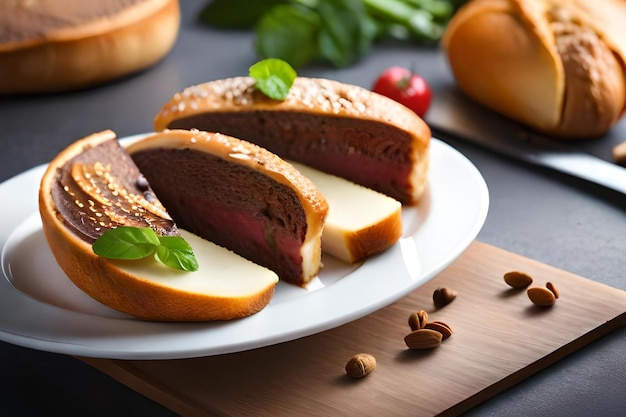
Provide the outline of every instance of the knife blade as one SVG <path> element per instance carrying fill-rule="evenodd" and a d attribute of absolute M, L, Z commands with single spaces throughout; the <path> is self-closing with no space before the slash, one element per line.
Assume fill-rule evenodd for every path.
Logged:
<path fill-rule="evenodd" d="M 435 132 L 439 131 L 473 143 L 502 154 L 537 165 L 546 167 L 592 182 L 626 195 L 626 168 L 574 148 L 568 145 L 535 133 L 470 101 L 451 88 L 438 91 L 436 99 L 426 115 L 425 120 Z"/>

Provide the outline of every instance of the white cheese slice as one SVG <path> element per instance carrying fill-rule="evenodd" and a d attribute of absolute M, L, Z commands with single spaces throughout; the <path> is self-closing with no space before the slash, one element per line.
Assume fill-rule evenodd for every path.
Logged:
<path fill-rule="evenodd" d="M 380 252 L 393 244 L 400 238 L 402 231 L 401 211 L 402 207 L 400 202 L 388 196 L 339 177 L 322 172 L 305 165 L 290 161 L 301 173 L 312 181 L 327 200 L 329 205 L 329 210 L 322 237 L 322 251 L 349 263 L 357 262 L 372 254 Z"/>
<path fill-rule="evenodd" d="M 254 263 L 224 248 L 184 230 L 180 230 L 182 236 L 190 244 L 199 263 L 199 271 L 191 272 L 186 272 L 167 267 L 151 259 L 127 262 L 123 261 L 114 261 L 119 268 L 134 275 L 161 285 L 192 293 L 207 294 L 218 297 L 241 297 L 256 293 L 276 284 L 278 280 L 278 276 L 270 270 Z"/>

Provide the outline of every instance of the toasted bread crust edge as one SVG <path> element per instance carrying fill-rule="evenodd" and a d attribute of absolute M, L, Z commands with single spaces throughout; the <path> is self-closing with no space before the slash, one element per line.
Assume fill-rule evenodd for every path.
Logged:
<path fill-rule="evenodd" d="M 334 239 L 322 239 L 322 250 L 348 263 L 353 264 L 359 263 L 369 257 L 383 252 L 396 244 L 402 235 L 402 215 L 401 206 L 398 209 L 385 218 L 370 226 L 356 231 L 351 231 L 331 230 L 327 227 L 324 233 L 332 234 Z"/>

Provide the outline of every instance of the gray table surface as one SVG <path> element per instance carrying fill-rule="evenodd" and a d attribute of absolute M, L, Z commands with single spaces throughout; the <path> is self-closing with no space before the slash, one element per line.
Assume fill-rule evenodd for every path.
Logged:
<path fill-rule="evenodd" d="M 75 140 L 96 131 L 112 128 L 120 137 L 152 130 L 152 117 L 171 95 L 187 86 L 213 79 L 246 74 L 250 64 L 256 61 L 250 33 L 212 30 L 197 23 L 195 17 L 203 2 L 184 2 L 180 36 L 174 49 L 162 62 L 146 71 L 108 85 L 76 92 L 43 96 L 0 98 L 0 181 L 4 181 L 21 172 L 50 160 L 63 148 Z M 469 158 L 484 176 L 490 191 L 490 211 L 477 240 L 480 240 L 626 291 L 625 255 L 626 245 L 626 196 L 562 174 L 513 160 L 435 131 L 440 137 Z M 60 415 L 73 416 L 143 415 L 170 417 L 173 413 L 72 357 L 29 349 L 0 342 L 0 376 L 4 385 L 0 393 L 0 416 Z M 467 413 L 468 416 L 626 416 L 626 329 L 621 329 L 597 341 Z M 434 86 L 437 107 L 437 91 L 454 83 L 443 57 L 437 49 L 394 45 L 378 45 L 367 58 L 355 66 L 339 70 L 321 66 L 312 66 L 299 71 L 301 75 L 325 77 L 370 88 L 377 75 L 388 66 L 417 64 L 417 70 Z M 580 144 L 581 148 L 608 159 L 612 145 L 626 138 L 626 121 L 622 121 L 604 138 Z"/>

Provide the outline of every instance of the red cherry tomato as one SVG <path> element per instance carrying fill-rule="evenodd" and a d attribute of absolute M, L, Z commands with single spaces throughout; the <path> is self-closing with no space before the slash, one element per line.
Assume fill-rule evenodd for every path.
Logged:
<path fill-rule="evenodd" d="M 424 79 L 410 70 L 399 66 L 395 66 L 387 69 L 380 75 L 372 87 L 372 91 L 388 97 L 404 105 L 422 117 L 426 114 L 432 99 L 432 91 L 430 87 Z"/>

